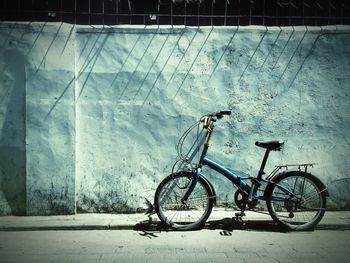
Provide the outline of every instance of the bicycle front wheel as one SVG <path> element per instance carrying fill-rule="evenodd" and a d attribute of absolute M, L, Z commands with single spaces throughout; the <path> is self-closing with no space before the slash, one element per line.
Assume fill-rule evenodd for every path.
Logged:
<path fill-rule="evenodd" d="M 204 225 L 210 214 L 214 203 L 213 198 L 215 198 L 208 183 L 201 177 L 200 178 L 188 200 L 184 205 L 182 200 L 192 181 L 194 174 L 189 172 L 180 172 L 178 173 L 172 174 L 167 177 L 161 182 L 156 191 L 155 198 L 155 210 L 160 220 L 173 229 L 182 230 L 190 230 L 199 229 Z"/>
<path fill-rule="evenodd" d="M 276 183 L 271 187 L 266 189 L 267 205 L 268 210 L 271 216 L 279 225 L 288 230 L 312 230 L 320 221 L 324 215 L 326 207 L 326 200 L 327 192 L 326 188 L 321 181 L 314 176 L 308 173 L 295 171 L 295 172 L 282 173 L 272 180 Z"/>

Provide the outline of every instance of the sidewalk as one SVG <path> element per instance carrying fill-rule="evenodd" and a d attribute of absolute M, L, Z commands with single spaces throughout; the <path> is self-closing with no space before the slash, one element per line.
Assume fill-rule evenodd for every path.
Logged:
<path fill-rule="evenodd" d="M 136 229 L 136 226 L 141 224 L 146 225 L 150 223 L 154 225 L 160 222 L 156 214 L 150 216 L 142 214 L 76 214 L 74 215 L 44 216 L 0 216 L 0 231 L 14 231 L 37 230 L 117 230 Z M 350 230 L 350 211 L 339 211 L 335 212 L 331 211 L 327 211 L 324 217 L 319 224 L 316 229 L 323 230 Z M 255 225 L 261 223 L 267 222 L 271 224 L 273 219 L 268 215 L 247 211 L 246 210 L 246 215 L 243 219 L 243 222 L 253 222 Z M 213 209 L 213 212 L 207 222 L 220 222 L 223 220 L 230 220 L 234 215 L 235 211 L 230 210 L 226 211 L 218 209 Z"/>

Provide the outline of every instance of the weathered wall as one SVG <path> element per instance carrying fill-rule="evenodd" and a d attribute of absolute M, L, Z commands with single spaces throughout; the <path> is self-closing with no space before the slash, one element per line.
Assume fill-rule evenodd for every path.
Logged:
<path fill-rule="evenodd" d="M 3 23 L 1 27 L 1 56 L 19 58 L 14 61 L 3 59 L 0 85 L 1 113 L 1 157 L 0 213 L 4 214 L 27 211 L 32 214 L 87 212 L 132 212 L 142 204 L 142 196 L 152 199 L 155 188 L 161 179 L 168 174 L 176 157 L 175 144 L 185 128 L 204 113 L 231 108 L 232 116 L 218 124 L 211 151 L 212 156 L 236 170 L 257 173 L 263 152 L 252 144 L 257 140 L 280 139 L 287 141 L 285 149 L 282 153 L 272 153 L 268 168 L 278 163 L 307 161 L 319 163 L 311 170 L 328 184 L 331 192 L 331 208 L 346 208 L 350 203 L 348 174 L 350 142 L 348 130 L 350 126 L 349 103 L 350 81 L 350 32 L 349 28 L 191 28 L 94 28 L 55 24 L 14 25 Z M 209 178 L 213 180 L 221 201 L 234 198 L 231 184 L 210 174 Z M 16 189 L 16 198 L 8 194 L 11 187 Z M 16 131 L 19 135 L 11 138 L 12 131 Z M 6 147 L 16 148 L 10 151 Z M 17 79 L 11 82 L 6 79 Z"/>

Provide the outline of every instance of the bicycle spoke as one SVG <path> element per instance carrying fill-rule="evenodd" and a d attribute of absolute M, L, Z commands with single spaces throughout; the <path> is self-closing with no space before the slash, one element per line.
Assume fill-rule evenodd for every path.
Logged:
<path fill-rule="evenodd" d="M 304 196 L 305 201 L 307 201 L 314 197 L 321 195 L 320 194 L 320 192 L 315 192 L 315 193 L 311 195 L 312 196 L 305 198 Z"/>

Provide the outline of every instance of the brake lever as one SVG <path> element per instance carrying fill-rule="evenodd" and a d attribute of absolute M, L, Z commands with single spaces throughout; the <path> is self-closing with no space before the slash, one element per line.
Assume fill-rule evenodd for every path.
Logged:
<path fill-rule="evenodd" d="M 210 121 L 211 117 L 205 117 L 203 121 L 203 126 L 204 128 L 208 128 L 210 124 Z"/>

